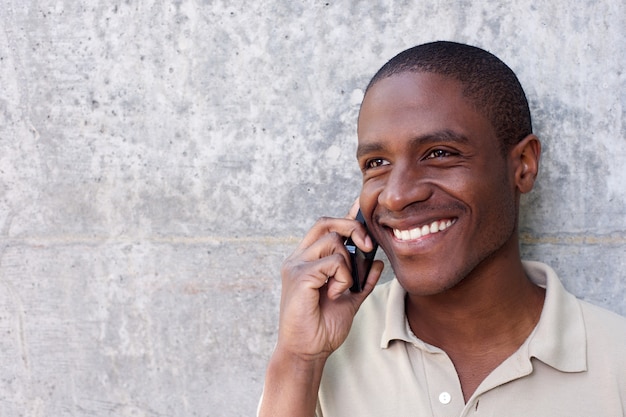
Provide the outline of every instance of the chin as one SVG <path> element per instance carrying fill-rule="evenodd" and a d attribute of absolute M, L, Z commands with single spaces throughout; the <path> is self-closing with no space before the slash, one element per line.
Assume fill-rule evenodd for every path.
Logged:
<path fill-rule="evenodd" d="M 442 293 L 454 287 L 463 280 L 463 274 L 454 274 L 449 267 L 451 266 L 446 264 L 446 268 L 438 267 L 430 267 L 420 266 L 420 267 L 404 265 L 398 265 L 391 262 L 394 273 L 398 281 L 401 285 L 409 294 L 419 296 L 430 296 Z"/>

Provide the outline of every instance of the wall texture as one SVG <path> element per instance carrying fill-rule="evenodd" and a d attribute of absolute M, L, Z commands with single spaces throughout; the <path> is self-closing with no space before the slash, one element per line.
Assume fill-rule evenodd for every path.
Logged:
<path fill-rule="evenodd" d="M 626 169 L 625 107 L 626 5 L 621 1 L 390 1 L 310 1 L 128 0 L 124 1 L 0 0 L 0 416 L 252 416 L 261 390 L 265 364 L 274 342 L 278 309 L 280 263 L 319 215 L 343 215 L 359 192 L 360 178 L 354 158 L 356 117 L 364 86 L 379 66 L 396 53 L 415 44 L 442 38 L 472 43 L 494 52 L 517 72 L 530 98 L 536 131 L 545 143 L 539 186 L 524 200 L 521 225 L 524 256 L 553 264 L 570 290 L 587 300 L 626 315 Z"/>

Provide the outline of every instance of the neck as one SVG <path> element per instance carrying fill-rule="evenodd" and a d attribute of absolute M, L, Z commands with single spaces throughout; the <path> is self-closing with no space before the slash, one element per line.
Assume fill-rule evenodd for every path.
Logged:
<path fill-rule="evenodd" d="M 455 287 L 437 295 L 427 296 L 406 295 L 406 314 L 411 328 L 415 335 L 425 342 L 438 347 L 445 351 L 453 363 L 458 374 L 466 401 L 489 373 L 521 346 L 537 324 L 542 310 L 545 292 L 526 277 L 519 256 L 516 262 L 509 262 L 501 266 L 496 265 L 480 266 Z"/>
<path fill-rule="evenodd" d="M 494 343 L 499 338 L 507 340 L 526 338 L 537 322 L 542 309 L 544 292 L 527 278 L 519 261 L 515 268 L 506 270 L 484 271 L 475 271 L 454 288 L 433 296 L 407 296 L 406 311 L 409 322 L 416 335 L 426 341 L 442 347 L 449 344 L 454 346 L 465 345 L 470 348 L 474 345 L 479 349 L 485 349 L 484 342 Z"/>

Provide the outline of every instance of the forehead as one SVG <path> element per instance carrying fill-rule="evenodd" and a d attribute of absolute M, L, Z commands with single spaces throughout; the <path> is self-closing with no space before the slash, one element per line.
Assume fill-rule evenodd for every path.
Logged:
<path fill-rule="evenodd" d="M 417 72 L 403 72 L 381 80 L 375 84 L 367 91 L 360 110 L 358 125 L 359 142 L 383 139 L 389 137 L 417 136 L 442 131 L 449 131 L 470 137 L 478 135 L 493 135 L 493 129 L 490 122 L 474 108 L 470 100 L 463 96 L 463 84 L 453 78 L 433 73 Z"/>

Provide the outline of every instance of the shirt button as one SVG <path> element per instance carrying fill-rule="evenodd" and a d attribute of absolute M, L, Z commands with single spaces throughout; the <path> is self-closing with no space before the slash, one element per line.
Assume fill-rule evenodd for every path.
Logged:
<path fill-rule="evenodd" d="M 439 396 L 439 402 L 445 405 L 450 403 L 451 399 L 451 395 L 447 392 L 442 392 Z"/>

